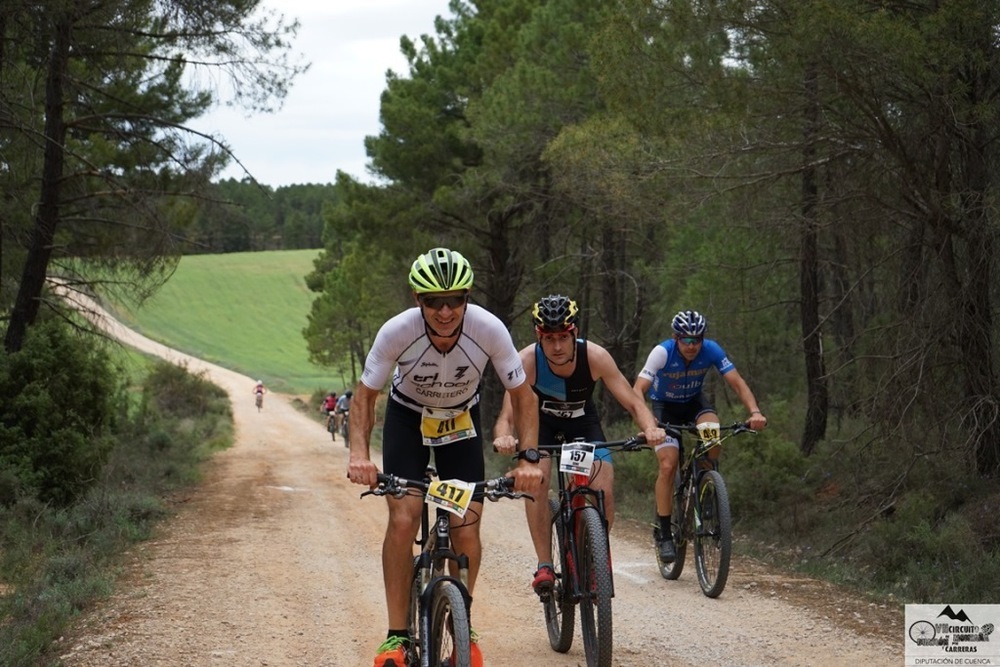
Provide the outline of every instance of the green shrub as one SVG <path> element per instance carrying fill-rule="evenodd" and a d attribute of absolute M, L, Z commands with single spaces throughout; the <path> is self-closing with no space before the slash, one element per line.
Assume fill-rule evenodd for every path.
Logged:
<path fill-rule="evenodd" d="M 69 471 L 49 466 L 36 475 L 36 458 L 20 457 L 21 468 L 0 467 L 0 540 L 0 581 L 9 593 L 0 597 L 0 665 L 16 667 L 44 664 L 42 656 L 72 618 L 109 591 L 119 555 L 133 542 L 149 537 L 157 521 L 168 515 L 163 497 L 197 479 L 201 461 L 232 442 L 232 418 L 228 398 L 221 389 L 172 365 L 160 362 L 148 374 L 132 415 L 118 405 L 118 414 L 108 418 L 106 432 L 95 435 L 93 428 L 63 436 L 74 447 L 93 445 L 102 452 L 101 465 L 93 464 L 90 483 L 75 487 L 62 504 L 52 502 L 53 492 L 42 494 L 39 480 L 53 482 L 57 472 L 69 477 Z M 8 434 L 24 433 L 23 422 L 3 422 Z M 35 386 L 34 394 L 40 401 L 51 400 Z M 5 453 L 20 451 L 10 446 Z"/>
<path fill-rule="evenodd" d="M 754 436 L 743 435 L 731 440 L 722 457 L 722 468 L 730 495 L 734 518 L 756 523 L 764 530 L 800 533 L 810 521 L 797 510 L 809 493 L 804 477 L 809 464 L 796 445 L 779 434 L 764 431 Z"/>
<path fill-rule="evenodd" d="M 894 506 L 895 511 L 873 522 L 870 528 L 860 536 L 858 546 L 853 551 L 856 560 L 867 564 L 871 580 L 883 591 L 906 591 L 906 599 L 916 603 L 929 603 L 944 599 L 959 599 L 970 604 L 992 602 L 1000 582 L 1000 554 L 984 549 L 975 526 L 961 513 L 944 511 L 946 503 L 926 490 L 914 490 L 905 494 Z"/>
<path fill-rule="evenodd" d="M 30 329 L 23 348 L 17 353 L 0 356 L 0 470 L 4 470 L 5 500 L 10 503 L 13 486 L 58 505 L 67 505 L 94 482 L 113 444 L 112 433 L 121 414 L 124 395 L 108 355 L 92 338 L 84 338 L 60 320 L 42 321 Z"/>

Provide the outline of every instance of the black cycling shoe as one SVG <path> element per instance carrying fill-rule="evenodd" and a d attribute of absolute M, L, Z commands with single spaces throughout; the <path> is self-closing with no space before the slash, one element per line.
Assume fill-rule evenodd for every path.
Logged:
<path fill-rule="evenodd" d="M 666 538 L 668 539 L 657 540 L 657 551 L 660 561 L 664 563 L 672 563 L 676 557 L 676 551 L 674 543 L 671 538 Z"/>

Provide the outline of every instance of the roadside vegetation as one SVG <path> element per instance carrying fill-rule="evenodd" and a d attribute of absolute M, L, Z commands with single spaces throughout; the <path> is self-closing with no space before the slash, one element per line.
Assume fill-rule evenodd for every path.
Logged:
<path fill-rule="evenodd" d="M 129 546 L 152 535 L 157 523 L 171 514 L 170 495 L 198 481 L 202 462 L 232 443 L 232 420 L 228 399 L 219 388 L 172 365 L 129 354 L 109 343 L 101 343 L 55 319 L 32 328 L 21 352 L 0 357 L 0 583 L 0 666 L 29 667 L 41 664 L 48 646 L 80 612 L 111 592 L 123 553 Z"/>

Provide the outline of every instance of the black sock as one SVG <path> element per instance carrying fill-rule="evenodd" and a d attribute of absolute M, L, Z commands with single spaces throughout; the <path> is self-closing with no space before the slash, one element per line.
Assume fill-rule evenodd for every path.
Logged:
<path fill-rule="evenodd" d="M 670 538 L 672 534 L 671 527 L 671 515 L 662 516 L 658 514 L 658 518 L 660 529 L 661 535 L 666 538 Z"/>
<path fill-rule="evenodd" d="M 387 639 L 394 637 L 401 637 L 408 640 L 410 637 L 409 631 L 406 629 L 398 630 L 394 630 L 390 629 L 387 634 Z"/>

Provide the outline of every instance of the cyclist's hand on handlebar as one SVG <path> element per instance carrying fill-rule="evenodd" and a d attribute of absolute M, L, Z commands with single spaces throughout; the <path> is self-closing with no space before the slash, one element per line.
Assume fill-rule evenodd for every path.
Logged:
<path fill-rule="evenodd" d="M 377 484 L 377 475 L 379 471 L 373 462 L 365 458 L 351 458 L 348 464 L 347 475 L 351 482 L 357 484 L 365 485 L 371 488 Z"/>
<path fill-rule="evenodd" d="M 754 411 L 750 416 L 746 423 L 753 430 L 758 431 L 764 429 L 767 424 L 767 419 L 763 414 L 758 411 Z"/>
<path fill-rule="evenodd" d="M 540 492 L 544 480 L 544 476 L 537 464 L 528 463 L 529 462 L 523 461 L 516 467 L 505 475 L 514 479 L 514 488 L 516 492 L 535 496 Z"/>
<path fill-rule="evenodd" d="M 642 431 L 645 438 L 645 444 L 651 447 L 654 447 L 664 442 L 666 438 L 666 433 L 664 429 L 658 426 Z"/>
<path fill-rule="evenodd" d="M 517 439 L 512 435 L 497 436 L 493 442 L 494 450 L 501 454 L 508 455 L 516 454 L 517 448 Z"/>

